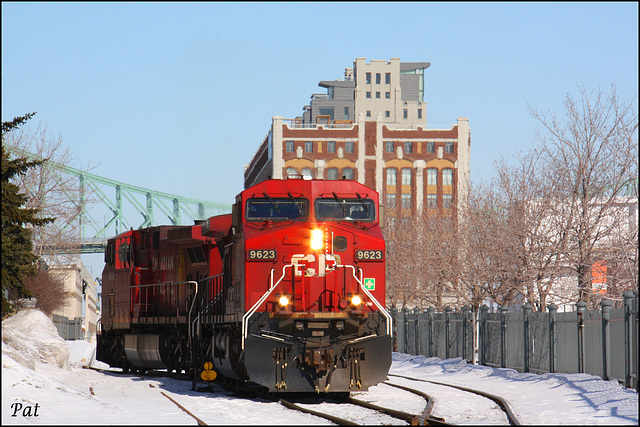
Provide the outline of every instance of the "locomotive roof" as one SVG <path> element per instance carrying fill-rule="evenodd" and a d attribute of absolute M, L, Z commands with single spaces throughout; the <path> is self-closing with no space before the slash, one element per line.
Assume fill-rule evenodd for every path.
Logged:
<path fill-rule="evenodd" d="M 328 197 L 333 196 L 334 193 L 339 196 L 346 197 L 361 197 L 373 199 L 377 204 L 378 200 L 378 193 L 374 190 L 354 180 L 285 179 L 269 179 L 261 182 L 243 191 L 244 198 L 256 195 L 261 195 L 264 193 L 271 195 L 281 194 L 286 196 L 289 193 L 297 193 L 306 197 L 320 197 L 324 195 Z"/>

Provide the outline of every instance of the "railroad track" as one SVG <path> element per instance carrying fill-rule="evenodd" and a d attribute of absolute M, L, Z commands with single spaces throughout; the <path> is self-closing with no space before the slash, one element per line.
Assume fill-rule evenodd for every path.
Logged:
<path fill-rule="evenodd" d="M 264 393 L 257 389 L 234 383 L 226 383 L 220 384 L 244 397 L 259 398 L 276 402 L 290 409 L 322 418 L 339 425 L 370 425 L 375 423 L 374 419 L 381 424 L 436 425 L 448 425 L 443 418 L 432 416 L 433 400 L 430 396 L 419 390 L 405 386 L 391 383 L 384 381 L 385 385 L 403 390 L 420 398 L 425 402 L 424 408 L 420 414 L 412 413 L 371 403 L 353 396 L 366 396 L 367 392 L 357 393 L 324 394 L 315 396 L 300 397 L 296 394 L 286 394 Z M 344 408 L 349 405 L 366 409 L 364 411 Z M 350 412 L 354 415 L 347 418 L 343 415 Z"/>
<path fill-rule="evenodd" d="M 498 406 L 504 413 L 510 425 L 517 426 L 521 425 L 517 418 L 506 401 L 506 400 L 501 397 L 479 390 L 477 390 L 461 386 L 417 378 L 392 374 L 388 374 L 389 377 L 394 377 L 401 378 L 412 381 L 431 383 L 432 384 L 453 388 L 484 397 L 496 403 Z"/>
<path fill-rule="evenodd" d="M 348 393 L 331 395 L 308 396 L 301 398 L 296 393 L 267 393 L 258 388 L 235 382 L 225 382 L 217 381 L 197 390 L 204 392 L 209 391 L 219 391 L 224 388 L 242 398 L 259 399 L 267 401 L 276 402 L 289 409 L 308 414 L 328 420 L 339 425 L 371 425 L 375 419 L 379 419 L 379 424 L 397 424 L 424 425 L 424 419 L 428 417 L 429 401 L 428 396 L 415 389 L 414 394 L 424 397 L 427 403 L 423 415 L 418 415 L 379 406 L 349 396 Z M 180 399 L 182 403 L 163 391 L 159 392 L 172 403 L 191 417 L 200 425 L 207 425 L 206 417 L 189 408 L 184 399 Z M 184 375 L 155 371 L 143 374 L 135 373 L 121 373 L 127 375 L 131 375 L 143 380 L 163 378 L 169 378 L 184 381 L 189 381 Z M 121 372 L 92 368 L 105 373 L 120 375 Z M 349 405 L 366 409 L 363 410 L 345 409 Z M 354 414 L 349 418 L 344 417 L 345 412 Z M 408 387 L 400 387 L 410 392 Z M 149 387 L 155 387 L 151 383 Z M 371 415 L 371 412 L 379 415 Z"/>
<path fill-rule="evenodd" d="M 421 398 L 424 402 L 424 409 L 418 414 L 399 410 L 394 408 L 369 402 L 363 399 L 371 398 L 370 392 L 328 395 L 308 396 L 301 398 L 297 394 L 266 393 L 256 387 L 252 387 L 237 383 L 227 383 L 215 381 L 202 391 L 216 391 L 222 389 L 226 389 L 243 398 L 260 399 L 273 402 L 277 402 L 290 409 L 325 419 L 339 425 L 368 425 L 376 423 L 384 424 L 433 425 L 454 425 L 446 422 L 444 418 L 433 415 L 434 399 L 428 394 L 423 391 L 387 380 L 382 385 L 403 390 L 412 395 Z M 506 402 L 502 398 L 484 392 L 450 384 L 399 375 L 388 374 L 388 378 L 400 378 L 411 381 L 431 383 L 436 385 L 450 387 L 482 396 L 496 402 L 505 413 L 510 425 L 520 425 Z M 168 400 L 190 416 L 200 425 L 208 425 L 203 419 L 166 393 L 160 392 Z M 161 372 L 154 372 L 143 375 L 132 374 L 144 380 L 151 378 L 165 377 L 185 381 L 189 381 L 184 375 Z M 353 409 L 347 409 L 350 404 Z M 112 375 L 115 371 L 109 371 Z M 347 418 L 344 414 L 350 414 Z"/>
<path fill-rule="evenodd" d="M 404 390 L 412 394 L 420 397 L 424 399 L 426 403 L 424 408 L 421 414 L 414 414 L 396 410 L 376 405 L 351 397 L 348 400 L 350 403 L 370 408 L 404 421 L 411 425 L 437 425 L 441 426 L 448 425 L 443 418 L 432 415 L 431 412 L 433 408 L 433 399 L 428 395 L 422 391 L 392 383 L 385 381 L 382 384 Z"/>
<path fill-rule="evenodd" d="M 312 395 L 302 395 L 294 393 L 265 393 L 256 388 L 235 383 L 218 383 L 222 386 L 244 398 L 256 398 L 279 403 L 289 409 L 323 418 L 339 425 L 368 425 L 373 424 L 371 412 L 375 413 L 374 418 L 378 418 L 384 424 L 417 424 L 417 415 L 388 408 L 381 407 L 361 400 L 350 397 L 347 393 Z M 343 415 L 348 412 L 353 414 L 349 419 Z M 357 408 L 347 409 L 349 405 L 366 409 L 363 410 Z M 359 418 L 366 421 L 358 422 Z"/>

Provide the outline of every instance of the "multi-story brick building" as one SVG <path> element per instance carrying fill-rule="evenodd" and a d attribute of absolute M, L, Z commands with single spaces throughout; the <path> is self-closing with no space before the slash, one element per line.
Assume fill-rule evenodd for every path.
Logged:
<path fill-rule="evenodd" d="M 468 119 L 460 118 L 449 129 L 426 129 L 426 104 L 423 99 L 423 72 L 429 63 L 401 63 L 396 57 L 389 61 L 372 61 L 367 65 L 363 58 L 356 58 L 353 71 L 347 69 L 345 77 L 355 76 L 353 81 L 320 82 L 320 86 L 330 89 L 325 99 L 313 94 L 311 105 L 306 107 L 303 117 L 287 120 L 277 116 L 273 117 L 271 128 L 251 161 L 245 168 L 245 188 L 270 177 L 283 178 L 289 175 L 301 175 L 319 179 L 354 179 L 378 191 L 384 218 L 412 217 L 419 211 L 432 215 L 454 216 L 458 200 L 467 193 L 469 175 L 470 135 Z M 356 121 L 348 119 L 352 108 Z M 354 100 L 349 100 L 348 93 L 353 93 Z M 336 111 L 342 111 L 345 116 L 338 116 Z M 403 70 L 413 74 L 402 74 Z"/>

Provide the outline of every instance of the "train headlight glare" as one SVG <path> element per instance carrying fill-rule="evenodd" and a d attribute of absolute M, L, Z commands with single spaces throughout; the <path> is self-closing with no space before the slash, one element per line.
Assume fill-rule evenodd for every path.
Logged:
<path fill-rule="evenodd" d="M 362 298 L 358 295 L 354 295 L 351 299 L 351 303 L 352 305 L 357 307 L 357 306 L 361 305 L 362 301 Z"/>
<path fill-rule="evenodd" d="M 318 229 L 315 229 L 311 231 L 311 249 L 315 250 L 319 250 L 323 248 L 324 239 L 322 230 Z"/>
<path fill-rule="evenodd" d="M 278 303 L 283 307 L 287 306 L 289 303 L 289 298 L 286 296 L 280 296 L 278 300 Z"/>

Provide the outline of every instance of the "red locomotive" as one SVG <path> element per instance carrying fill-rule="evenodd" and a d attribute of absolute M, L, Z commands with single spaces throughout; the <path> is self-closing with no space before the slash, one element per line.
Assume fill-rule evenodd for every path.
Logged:
<path fill-rule="evenodd" d="M 391 364 L 392 320 L 385 308 L 385 245 L 378 220 L 378 192 L 351 180 L 333 181 L 290 179 L 264 181 L 238 194 L 231 214 L 216 216 L 189 226 L 160 226 L 128 231 L 109 240 L 105 255 L 106 265 L 103 274 L 103 307 L 101 331 L 98 337 L 98 359 L 126 370 L 165 369 L 190 372 L 194 379 L 213 379 L 216 371 L 227 378 L 258 383 L 271 391 L 320 392 L 346 392 L 368 388 L 384 380 Z"/>

